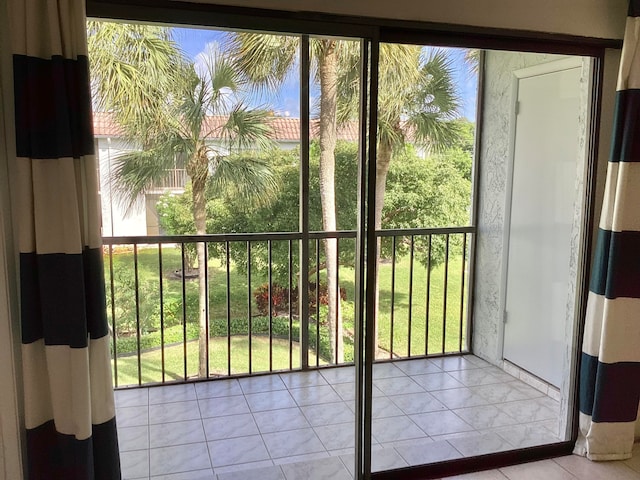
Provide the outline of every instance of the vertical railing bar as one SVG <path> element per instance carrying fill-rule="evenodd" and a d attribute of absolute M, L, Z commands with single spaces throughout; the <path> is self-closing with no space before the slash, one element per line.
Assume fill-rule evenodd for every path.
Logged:
<path fill-rule="evenodd" d="M 430 313 L 431 273 L 432 251 L 432 235 L 428 235 L 428 252 L 427 269 L 426 292 L 426 302 L 425 325 L 425 355 L 428 355 L 429 349 L 428 340 L 429 342 L 429 329 Z"/>
<path fill-rule="evenodd" d="M 199 268 L 204 267 L 205 290 L 206 294 L 205 307 L 205 329 L 206 335 L 205 352 L 206 366 L 205 368 L 206 378 L 209 378 L 210 374 L 210 354 L 209 350 L 210 332 L 209 317 L 210 319 L 210 307 L 209 288 L 208 265 L 208 242 L 204 242 L 204 259 L 205 263 L 204 266 L 199 266 Z"/>
<path fill-rule="evenodd" d="M 141 334 L 140 327 L 139 282 L 138 255 L 137 244 L 134 244 L 134 266 L 135 280 L 134 278 L 135 286 L 135 305 L 136 327 L 136 335 L 137 357 L 138 386 L 142 384 L 141 379 Z"/>
<path fill-rule="evenodd" d="M 300 146 L 299 217 L 299 228 L 301 235 L 299 246 L 299 275 L 298 288 L 300 339 L 300 355 L 301 369 L 306 370 L 309 366 L 309 271 L 309 185 L 310 173 L 309 169 L 310 143 L 310 40 L 308 35 L 301 35 L 300 40 Z"/>
<path fill-rule="evenodd" d="M 446 353 L 446 337 L 447 315 L 448 275 L 449 263 L 449 234 L 446 234 L 445 255 L 445 268 L 444 273 L 443 296 L 443 316 L 442 353 Z"/>
<path fill-rule="evenodd" d="M 247 254 L 247 277 L 248 299 L 248 352 L 249 362 L 248 369 L 250 375 L 252 372 L 252 321 L 251 280 L 251 244 L 249 240 L 246 242 Z"/>
<path fill-rule="evenodd" d="M 115 302 L 115 286 L 114 281 L 113 258 L 113 247 L 111 244 L 108 246 L 109 256 L 110 284 L 111 294 L 111 310 L 112 324 L 113 346 L 114 372 L 114 384 L 116 388 L 118 385 L 117 354 L 117 332 L 116 325 Z"/>
<path fill-rule="evenodd" d="M 414 265 L 415 243 L 415 236 L 411 234 L 410 241 L 410 259 L 409 282 L 408 312 L 408 357 L 411 357 L 411 348 L 412 326 L 412 317 L 413 295 L 413 287 Z"/>
<path fill-rule="evenodd" d="M 163 274 L 162 247 L 162 243 L 158 242 L 158 247 L 159 285 L 160 316 L 160 325 L 161 347 L 161 359 L 162 379 L 162 383 L 165 383 L 166 379 L 165 364 L 165 354 L 164 309 Z"/>
<path fill-rule="evenodd" d="M 181 250 L 182 294 L 183 332 L 183 354 L 184 376 L 184 380 L 186 381 L 188 376 L 187 361 L 187 323 L 186 280 L 186 271 L 185 250 L 185 246 L 184 242 L 181 242 Z"/>
<path fill-rule="evenodd" d="M 338 360 L 339 358 L 338 354 L 339 336 L 340 335 L 338 322 L 340 307 L 341 295 L 339 283 L 339 238 L 336 237 L 336 250 L 337 254 L 336 263 L 336 302 L 335 309 L 336 313 L 335 332 L 335 339 L 336 364 L 338 364 Z"/>
<path fill-rule="evenodd" d="M 227 372 L 230 377 L 231 373 L 231 315 L 230 282 L 230 242 L 227 240 L 225 244 L 226 278 L 226 298 L 227 342 Z"/>
<path fill-rule="evenodd" d="M 464 309 L 465 275 L 467 243 L 467 235 L 465 232 L 463 235 L 463 248 L 462 257 L 461 264 L 462 262 L 461 281 L 460 310 L 459 329 L 459 352 L 462 352 L 463 327 Z"/>
<path fill-rule="evenodd" d="M 268 240 L 267 244 L 268 256 L 268 309 L 269 323 L 268 327 L 269 343 L 269 372 L 273 371 L 273 332 L 272 330 L 273 326 L 272 289 L 272 240 Z"/>
<path fill-rule="evenodd" d="M 396 276 L 397 246 L 397 237 L 394 235 L 392 238 L 392 260 L 391 283 L 391 294 L 390 317 L 390 358 L 393 358 L 394 344 L 394 331 L 395 309 L 395 284 Z"/>
<path fill-rule="evenodd" d="M 288 304 L 289 326 L 288 332 L 289 352 L 289 370 L 293 370 L 293 363 L 292 359 L 293 349 L 293 339 L 292 332 L 293 322 L 292 318 L 293 314 L 292 299 L 292 275 L 293 271 L 292 250 L 292 240 L 288 240 L 288 253 L 289 257 L 288 272 Z"/>
<path fill-rule="evenodd" d="M 316 303 L 316 366 L 319 366 L 320 350 L 320 298 L 319 294 L 320 290 L 320 240 L 316 238 L 316 287 L 315 291 Z"/>

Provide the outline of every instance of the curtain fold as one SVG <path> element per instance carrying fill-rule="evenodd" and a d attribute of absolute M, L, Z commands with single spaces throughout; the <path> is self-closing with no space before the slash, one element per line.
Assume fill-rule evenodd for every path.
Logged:
<path fill-rule="evenodd" d="M 12 44 L 15 111 L 16 151 L 12 163 L 12 216 L 18 234 L 23 371 L 28 479 L 113 480 L 121 478 L 120 472 L 111 371 L 109 334 L 106 319 L 97 172 L 94 150 L 86 38 L 86 20 L 83 0 L 8 0 Z"/>
<path fill-rule="evenodd" d="M 638 416 L 640 397 L 640 120 L 640 0 L 630 0 L 618 81 L 612 147 L 608 167 L 603 208 L 600 221 L 588 301 L 580 373 L 580 430 L 575 452 L 594 460 L 613 460 L 631 457 L 633 444 L 640 431 Z"/>

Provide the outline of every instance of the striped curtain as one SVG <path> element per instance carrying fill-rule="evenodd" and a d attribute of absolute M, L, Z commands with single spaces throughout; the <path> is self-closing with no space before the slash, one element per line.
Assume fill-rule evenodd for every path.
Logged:
<path fill-rule="evenodd" d="M 608 168 L 603 209 L 600 222 L 588 302 L 580 377 L 580 435 L 575 453 L 586 455 L 593 460 L 612 460 L 630 458 L 634 441 L 640 434 L 638 418 L 640 395 L 640 0 L 631 0 L 624 39 L 617 91 L 613 144 Z"/>
<path fill-rule="evenodd" d="M 12 46 L 15 107 L 16 155 L 11 161 L 12 181 L 12 211 L 20 253 L 20 288 L 24 398 L 28 478 L 53 480 L 120 479 L 120 474 L 110 360 L 109 335 L 106 321 L 97 175 L 93 143 L 84 0 L 8 0 Z"/>

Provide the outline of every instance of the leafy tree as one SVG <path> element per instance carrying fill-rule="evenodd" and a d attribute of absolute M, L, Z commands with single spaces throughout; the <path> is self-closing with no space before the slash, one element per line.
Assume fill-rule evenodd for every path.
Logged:
<path fill-rule="evenodd" d="M 335 151 L 337 139 L 339 86 L 341 76 L 354 76 L 351 72 L 346 73 L 344 69 L 351 66 L 355 47 L 358 43 L 323 37 L 310 39 L 310 54 L 316 81 L 320 86 L 318 142 L 319 146 L 319 181 L 322 227 L 324 231 L 337 231 L 335 174 Z M 250 79 L 254 85 L 268 89 L 280 85 L 287 77 L 296 63 L 300 46 L 299 37 L 269 35 L 253 33 L 235 33 L 230 36 L 229 48 L 236 58 L 239 67 Z M 343 343 L 341 334 L 336 338 L 335 331 L 342 331 L 342 322 L 338 297 L 339 288 L 337 272 L 338 268 L 338 243 L 336 239 L 328 238 L 323 241 L 326 260 L 326 270 L 329 301 L 328 319 L 331 344 L 337 346 L 332 353 L 332 361 L 339 364 L 343 358 Z"/>
<path fill-rule="evenodd" d="M 412 45 L 382 44 L 380 50 L 379 67 L 377 153 L 375 187 L 375 230 L 382 229 L 387 179 L 393 155 L 408 143 L 416 145 L 428 154 L 444 150 L 455 142 L 458 134 L 457 124 L 453 121 L 458 115 L 459 101 L 453 80 L 452 60 L 445 50 L 424 48 Z M 342 97 L 340 117 L 344 119 L 354 116 L 359 99 L 353 83 L 356 79 L 346 76 L 339 91 Z M 377 338 L 379 283 L 376 275 L 376 315 L 374 337 Z M 378 261 L 380 257 L 381 245 L 379 240 L 378 247 Z"/>
<path fill-rule="evenodd" d="M 399 229 L 466 225 L 469 221 L 471 184 L 465 173 L 446 151 L 439 157 L 420 158 L 413 146 L 407 145 L 397 153 L 391 165 L 387 182 L 387 196 L 382 221 L 386 228 Z M 298 231 L 299 181 L 298 152 L 278 150 L 271 154 L 271 164 L 280 186 L 270 206 L 248 210 L 242 200 L 210 190 L 207 205 L 207 233 L 254 232 L 279 232 Z M 357 204 L 357 193 L 353 186 L 353 179 L 357 171 L 358 152 L 356 143 L 338 142 L 336 149 L 336 203 L 340 213 L 338 229 L 351 230 L 356 228 Z M 172 235 L 191 231 L 193 227 L 189 223 L 190 200 L 188 195 L 176 196 L 168 194 L 160 200 L 158 208 L 161 223 Z M 318 184 L 319 180 L 319 156 L 317 144 L 312 144 L 310 163 L 310 229 L 315 230 L 321 228 Z M 289 255 L 288 242 L 280 241 L 272 244 L 272 274 L 275 283 L 285 286 L 289 283 Z M 433 237 L 429 262 L 428 238 L 417 237 L 414 247 L 417 260 L 434 268 L 444 261 L 444 238 Z M 267 272 L 267 251 L 265 242 L 256 242 L 252 248 L 253 269 L 264 276 Z M 354 241 L 340 240 L 340 265 L 354 265 L 355 257 Z M 230 251 L 231 258 L 238 267 L 246 271 L 246 247 L 243 243 Z M 219 258 L 225 258 L 224 245 L 211 243 L 208 251 Z M 391 257 L 391 241 L 381 243 L 381 255 L 385 258 Z M 396 245 L 398 256 L 408 252 L 407 238 Z M 452 237 L 450 255 L 460 250 L 460 238 Z M 293 249 L 293 275 L 298 271 L 298 249 Z M 317 267 L 313 254 L 310 263 L 313 272 Z M 321 255 L 321 270 L 327 258 Z"/>
<path fill-rule="evenodd" d="M 387 175 L 393 153 L 409 140 L 427 150 L 439 150 L 451 144 L 457 133 L 456 125 L 449 121 L 456 117 L 459 104 L 453 83 L 451 61 L 446 51 L 433 49 L 426 53 L 422 47 L 383 43 L 380 48 L 378 107 L 378 152 L 376 160 L 375 229 L 381 229 Z M 325 39 L 313 39 L 310 43 L 315 75 L 320 86 L 319 115 L 320 181 L 323 229 L 330 232 L 336 229 L 335 150 L 338 124 L 357 117 L 359 98 L 359 49 L 357 43 Z M 242 70 L 247 73 L 256 85 L 273 86 L 282 82 L 294 64 L 298 46 L 298 38 L 242 33 L 232 35 L 232 50 L 238 58 Z M 337 304 L 337 250 L 335 240 L 325 240 L 327 259 L 327 276 L 331 298 L 330 305 Z M 329 308 L 330 327 L 341 329 L 339 311 L 334 312 Z"/>
<path fill-rule="evenodd" d="M 463 118 L 452 121 L 455 123 L 459 133 L 452 145 L 444 151 L 437 153 L 434 157 L 440 161 L 453 164 L 461 172 L 465 179 L 471 181 L 472 173 L 472 163 L 475 146 L 475 124 Z"/>
<path fill-rule="evenodd" d="M 279 185 L 275 197 L 267 207 L 247 208 L 246 203 L 232 193 L 210 190 L 207 202 L 207 233 L 299 232 L 299 151 L 276 150 L 261 158 L 270 164 Z M 336 152 L 336 175 L 337 207 L 340 211 L 338 230 L 353 230 L 356 225 L 357 192 L 353 187 L 353 180 L 357 173 L 357 144 L 338 141 Z M 158 202 L 158 211 L 162 228 L 173 234 L 181 234 L 192 230 L 192 224 L 188 214 L 191 208 L 189 197 L 166 194 Z M 310 231 L 318 231 L 322 229 L 319 183 L 319 146 L 315 141 L 310 147 Z M 288 284 L 288 266 L 289 250 L 287 241 L 279 241 L 272 244 L 273 270 L 275 281 L 284 285 Z M 255 242 L 252 246 L 253 269 L 258 269 L 260 274 L 266 274 L 267 247 L 265 242 Z M 242 242 L 237 247 L 231 246 L 231 256 L 238 267 L 246 271 L 246 245 Z M 341 240 L 340 259 L 342 264 L 353 265 L 353 251 L 347 247 L 349 240 Z M 211 255 L 221 258 L 225 256 L 224 245 L 211 243 L 208 248 Z M 293 275 L 298 275 L 298 249 L 294 246 L 292 253 L 294 258 Z M 317 268 L 314 252 L 310 259 L 311 275 Z M 322 250 L 320 270 L 324 269 L 327 259 Z"/>
<path fill-rule="evenodd" d="M 92 66 L 96 104 L 105 109 L 114 112 L 131 144 L 143 147 L 120 155 L 116 162 L 114 181 L 117 191 L 132 204 L 166 175 L 178 156 L 183 158 L 191 181 L 191 196 L 195 234 L 206 234 L 206 191 L 208 186 L 224 191 L 232 191 L 246 202 L 261 206 L 267 202 L 276 183 L 267 164 L 255 159 L 231 155 L 235 151 L 248 151 L 271 147 L 268 111 L 247 109 L 240 100 L 247 82 L 229 57 L 215 48 L 209 49 L 203 57 L 203 68 L 199 71 L 186 61 L 171 39 L 169 30 L 162 27 L 147 27 L 94 21 L 89 27 L 90 58 L 99 58 Z M 208 340 L 206 325 L 207 288 L 205 271 L 207 263 L 204 242 L 196 245 L 199 271 L 199 375 L 206 375 L 206 347 Z M 111 47 L 104 52 L 94 50 L 109 43 L 111 38 Z"/>

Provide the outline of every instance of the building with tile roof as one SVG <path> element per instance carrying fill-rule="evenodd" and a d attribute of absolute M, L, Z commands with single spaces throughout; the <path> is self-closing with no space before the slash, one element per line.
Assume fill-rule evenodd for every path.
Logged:
<path fill-rule="evenodd" d="M 117 196 L 116 189 L 112 183 L 114 167 L 118 156 L 132 148 L 125 139 L 122 129 L 115 120 L 113 114 L 102 112 L 94 112 L 93 121 L 96 151 L 99 162 L 100 189 L 102 205 L 102 230 L 104 236 L 123 236 L 156 235 L 160 233 L 156 204 L 161 195 L 168 193 L 182 194 L 188 179 L 184 166 L 176 163 L 175 168 L 168 170 L 166 178 L 142 197 L 130 209 L 123 199 Z M 290 150 L 298 147 L 300 139 L 300 118 L 273 116 L 270 121 L 272 138 L 281 149 Z M 205 131 L 210 133 L 208 137 L 212 143 L 216 142 L 215 132 L 221 131 L 226 119 L 224 116 L 210 116 L 206 118 Z M 350 122 L 338 128 L 338 140 L 357 141 L 359 129 L 358 122 Z M 319 121 L 315 119 L 310 122 L 310 135 L 312 140 L 318 138 Z"/>

